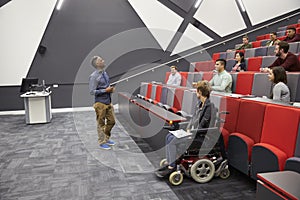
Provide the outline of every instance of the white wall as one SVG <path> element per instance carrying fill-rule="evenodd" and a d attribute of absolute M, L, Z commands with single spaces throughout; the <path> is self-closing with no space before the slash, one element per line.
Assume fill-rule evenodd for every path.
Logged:
<path fill-rule="evenodd" d="M 38 47 L 53 11 L 57 0 L 13 0 L 0 8 L 0 28 L 1 32 L 0 43 L 0 53 L 1 57 L 0 62 L 0 86 L 17 85 L 21 85 L 21 78 L 26 77 Z"/>

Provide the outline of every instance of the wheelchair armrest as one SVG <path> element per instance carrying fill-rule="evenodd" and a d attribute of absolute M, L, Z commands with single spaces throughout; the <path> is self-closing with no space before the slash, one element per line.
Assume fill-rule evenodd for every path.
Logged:
<path fill-rule="evenodd" d="M 189 130 L 194 133 L 200 133 L 198 132 L 202 133 L 201 132 L 205 133 L 210 130 L 218 130 L 218 127 L 213 127 L 209 128 L 207 128 L 193 129 Z"/>
<path fill-rule="evenodd" d="M 178 123 L 174 123 L 168 126 L 163 126 L 163 128 L 168 130 L 171 131 L 178 130 L 179 128 L 179 124 Z"/>

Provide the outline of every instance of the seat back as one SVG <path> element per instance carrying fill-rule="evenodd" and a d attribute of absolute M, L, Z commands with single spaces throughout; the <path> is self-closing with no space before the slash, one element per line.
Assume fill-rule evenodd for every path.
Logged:
<path fill-rule="evenodd" d="M 251 94 L 252 90 L 253 81 L 254 73 L 252 72 L 239 72 L 237 76 L 236 87 L 236 89 L 235 93 L 240 94 L 246 95 Z"/>
<path fill-rule="evenodd" d="M 258 47 L 260 48 L 256 48 L 255 51 L 255 56 L 254 54 L 255 57 L 262 56 L 266 56 L 267 54 L 267 52 L 268 48 L 266 47 Z"/>
<path fill-rule="evenodd" d="M 213 76 L 213 72 L 212 71 L 210 72 L 203 72 L 202 80 L 205 80 L 210 81 L 211 80 Z"/>
<path fill-rule="evenodd" d="M 157 85 L 156 90 L 156 92 L 155 101 L 160 102 L 162 93 L 162 85 Z"/>
<path fill-rule="evenodd" d="M 235 57 L 236 51 L 234 50 L 230 51 L 229 50 L 226 54 L 226 59 L 235 59 Z"/>
<path fill-rule="evenodd" d="M 231 73 L 232 81 L 232 93 L 235 93 L 236 91 L 236 85 L 238 72 L 231 72 L 230 75 Z"/>
<path fill-rule="evenodd" d="M 259 71 L 259 70 L 261 67 L 262 61 L 262 57 L 253 57 L 246 59 L 247 72 L 248 71 Z"/>
<path fill-rule="evenodd" d="M 220 58 L 220 52 L 215 52 L 217 53 L 213 53 L 212 58 L 214 61 L 215 61 Z"/>
<path fill-rule="evenodd" d="M 193 82 L 197 82 L 203 80 L 203 72 L 197 72 L 194 74 L 194 78 Z"/>
<path fill-rule="evenodd" d="M 234 66 L 236 62 L 236 60 L 234 59 L 228 59 L 226 65 L 225 70 L 229 72 L 231 71 Z"/>
<path fill-rule="evenodd" d="M 182 101 L 182 109 L 180 109 L 189 115 L 193 115 L 195 113 L 195 109 L 194 108 L 197 103 L 198 100 L 197 99 L 196 92 L 195 91 L 185 90 L 184 93 Z"/>
<path fill-rule="evenodd" d="M 229 133 L 235 132 L 238 118 L 238 114 L 240 103 L 240 99 L 231 97 L 225 97 L 221 99 L 221 103 L 219 111 L 221 112 L 224 111 L 228 111 L 229 113 L 229 114 L 221 116 L 221 118 L 225 119 L 225 122 L 223 126 Z"/>
<path fill-rule="evenodd" d="M 187 78 L 186 88 L 187 87 L 192 87 L 192 83 L 194 82 L 194 78 L 195 72 L 189 72 Z"/>
<path fill-rule="evenodd" d="M 188 72 L 180 72 L 181 78 L 181 84 L 179 85 L 183 86 L 186 86 L 187 82 L 188 74 Z"/>
<path fill-rule="evenodd" d="M 271 93 L 272 86 L 272 82 L 270 80 L 269 82 L 268 74 L 266 73 L 255 73 L 254 75 L 252 89 L 252 95 L 258 96 L 260 97 L 265 96 L 269 97 Z"/>
<path fill-rule="evenodd" d="M 294 73 L 289 72 L 288 74 L 287 72 L 287 86 L 289 87 L 290 91 L 290 101 L 293 102 L 300 102 L 300 72 L 292 72 Z"/>
<path fill-rule="evenodd" d="M 147 93 L 148 83 L 144 82 L 141 82 L 140 89 L 140 95 L 145 96 L 146 96 Z"/>
<path fill-rule="evenodd" d="M 174 103 L 175 93 L 175 89 L 177 88 L 173 87 L 167 87 L 168 89 L 166 103 L 164 104 L 170 105 L 168 106 L 172 107 Z"/>
<path fill-rule="evenodd" d="M 176 110 L 177 108 L 177 111 L 181 110 L 182 106 L 182 102 L 185 89 L 183 88 L 176 88 L 175 91 L 173 106 Z"/>
<path fill-rule="evenodd" d="M 206 71 L 211 71 L 213 70 L 215 65 L 213 60 L 209 60 L 211 61 L 206 61 L 196 62 L 195 65 L 195 71 L 199 72 Z"/>
<path fill-rule="evenodd" d="M 152 84 L 150 83 L 148 83 L 146 96 L 144 97 L 149 98 L 151 98 L 152 90 Z"/>
<path fill-rule="evenodd" d="M 252 139 L 253 139 L 254 143 L 256 143 L 260 142 L 261 134 L 263 125 L 265 109 L 266 108 L 266 104 L 259 102 L 251 100 L 241 100 L 239 108 L 237 124 L 236 128 L 236 132 L 240 133 L 247 136 Z"/>
<path fill-rule="evenodd" d="M 270 66 L 272 63 L 273 65 L 273 62 L 278 58 L 275 56 L 265 56 L 263 57 L 262 58 L 262 62 L 261 66 L 262 68 Z"/>
<path fill-rule="evenodd" d="M 275 44 L 274 46 L 269 46 L 267 52 L 267 56 L 275 56 L 275 51 L 274 53 L 275 48 Z"/>
<path fill-rule="evenodd" d="M 220 52 L 220 57 L 218 58 L 222 59 L 226 59 L 227 53 L 225 52 Z"/>
<path fill-rule="evenodd" d="M 154 84 L 152 85 L 151 96 L 150 97 L 153 101 L 155 99 L 156 95 L 156 90 L 157 86 L 158 85 Z"/>
<path fill-rule="evenodd" d="M 245 49 L 245 55 L 244 53 L 245 58 L 248 58 L 256 56 L 255 55 L 255 48 L 251 48 L 249 49 Z"/>
<path fill-rule="evenodd" d="M 298 131 L 300 111 L 300 109 L 272 104 L 268 104 L 265 112 L 264 121 L 261 138 L 261 143 L 266 143 L 274 146 L 278 148 L 282 151 L 286 153 L 287 157 L 293 157 L 294 153 Z"/>
<path fill-rule="evenodd" d="M 289 43 L 289 52 L 291 52 L 295 54 L 296 53 L 298 53 L 298 50 L 299 42 L 292 42 L 294 43 Z"/>
<path fill-rule="evenodd" d="M 167 100 L 168 92 L 168 87 L 167 86 L 163 86 L 162 89 L 162 91 L 160 101 L 162 104 L 166 104 Z"/>
<path fill-rule="evenodd" d="M 261 41 L 255 41 L 251 43 L 253 48 L 256 48 L 261 46 Z"/>

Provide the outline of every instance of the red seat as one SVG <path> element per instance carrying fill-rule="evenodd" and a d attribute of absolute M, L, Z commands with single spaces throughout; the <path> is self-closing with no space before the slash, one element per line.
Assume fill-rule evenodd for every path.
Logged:
<path fill-rule="evenodd" d="M 152 85 L 153 84 L 149 83 L 148 82 L 147 91 L 145 98 L 147 100 L 151 98 L 152 89 Z"/>
<path fill-rule="evenodd" d="M 254 72 L 239 72 L 237 76 L 236 87 L 235 93 L 236 92 L 238 94 L 248 95 L 252 93 L 252 89 L 254 74 Z"/>
<path fill-rule="evenodd" d="M 261 46 L 261 41 L 253 41 L 255 42 L 251 42 L 253 48 L 256 48 Z"/>
<path fill-rule="evenodd" d="M 181 78 L 181 86 L 184 86 L 185 87 L 187 83 L 188 73 L 189 72 L 180 72 Z"/>
<path fill-rule="evenodd" d="M 216 60 L 220 58 L 220 52 L 216 53 L 214 53 L 212 57 L 212 60 L 216 61 Z"/>
<path fill-rule="evenodd" d="M 205 80 L 210 81 L 213 77 L 213 72 L 211 71 L 209 72 L 203 72 L 203 74 L 202 79 Z"/>
<path fill-rule="evenodd" d="M 236 131 L 229 136 L 228 148 L 228 152 L 229 160 L 230 165 L 234 167 L 245 174 L 249 175 L 249 166 L 251 155 L 252 148 L 254 144 L 260 142 L 261 133 L 263 124 L 265 110 L 266 104 L 260 102 L 249 100 L 241 100 L 239 108 L 237 124 Z"/>
<path fill-rule="evenodd" d="M 252 149 L 252 156 L 251 160 L 252 164 L 251 169 L 251 174 L 252 178 L 256 179 L 256 173 L 267 172 L 282 170 L 284 169 L 284 165 L 286 160 L 294 155 L 299 123 L 300 109 L 298 108 L 289 107 L 277 105 L 268 104 L 265 112 L 264 121 L 260 143 L 255 144 Z"/>
<path fill-rule="evenodd" d="M 211 71 L 213 70 L 215 65 L 214 66 L 214 61 L 212 60 L 210 61 L 206 61 L 196 62 L 195 65 L 195 70 L 196 72 L 207 71 Z"/>
<path fill-rule="evenodd" d="M 247 69 L 249 71 L 260 71 L 260 70 L 262 63 L 262 57 L 250 57 L 252 58 L 248 58 Z"/>
<path fill-rule="evenodd" d="M 257 36 L 256 39 L 258 41 L 268 39 L 270 39 L 270 34 L 265 34 L 263 35 Z"/>
<path fill-rule="evenodd" d="M 154 104 L 158 104 L 156 103 L 160 102 L 162 91 L 162 85 L 157 85 L 156 89 L 156 93 L 155 97 Z"/>
<path fill-rule="evenodd" d="M 223 136 L 224 140 L 225 148 L 229 147 L 228 146 L 228 140 L 230 133 L 235 132 L 236 128 L 237 121 L 238 117 L 238 112 L 240 104 L 240 99 L 230 97 L 226 97 L 221 99 L 220 111 L 227 111 L 230 113 L 226 115 L 222 115 L 221 118 L 225 120 L 225 122 L 221 128 L 221 132 Z"/>
<path fill-rule="evenodd" d="M 176 88 L 175 91 L 174 101 L 172 109 L 173 112 L 176 113 L 180 110 L 181 110 L 182 106 L 182 102 L 185 89 L 183 88 Z"/>

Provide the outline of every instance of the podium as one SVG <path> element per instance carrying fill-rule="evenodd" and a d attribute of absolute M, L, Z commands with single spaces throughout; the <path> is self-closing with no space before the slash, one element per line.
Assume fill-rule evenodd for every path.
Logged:
<path fill-rule="evenodd" d="M 52 118 L 51 107 L 51 92 L 39 91 L 30 91 L 32 92 L 27 92 L 21 95 L 22 98 L 24 98 L 25 113 L 26 119 L 26 124 L 31 124 L 46 123 L 50 122 Z"/>

